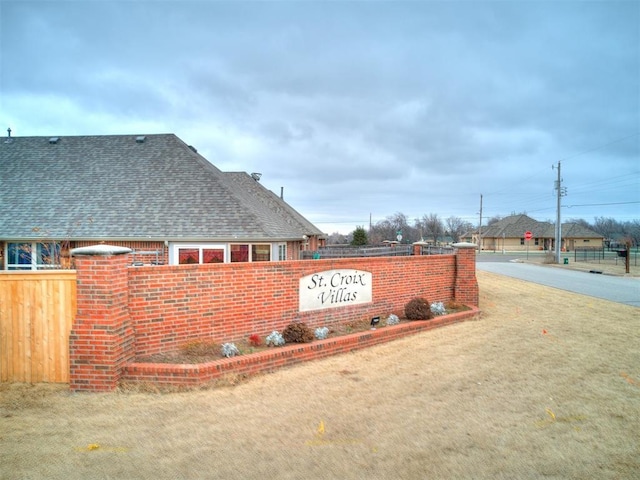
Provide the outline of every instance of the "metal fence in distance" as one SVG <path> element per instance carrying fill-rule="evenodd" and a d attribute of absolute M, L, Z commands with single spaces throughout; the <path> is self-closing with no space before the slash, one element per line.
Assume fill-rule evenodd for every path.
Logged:
<path fill-rule="evenodd" d="M 637 248 L 628 250 L 624 249 L 607 249 L 604 247 L 576 247 L 573 252 L 575 262 L 589 262 L 612 264 L 616 265 L 625 264 L 627 255 L 629 255 L 630 264 L 636 266 L 638 265 L 638 258 L 640 255 Z"/>
<path fill-rule="evenodd" d="M 318 259 L 341 258 L 368 257 L 393 256 L 409 256 L 414 254 L 414 246 L 398 244 L 391 246 L 335 246 L 321 247 L 316 251 L 308 251 L 302 252 L 302 259 Z M 420 246 L 420 255 L 454 254 L 455 248 L 446 246 L 445 247 L 426 245 Z"/>

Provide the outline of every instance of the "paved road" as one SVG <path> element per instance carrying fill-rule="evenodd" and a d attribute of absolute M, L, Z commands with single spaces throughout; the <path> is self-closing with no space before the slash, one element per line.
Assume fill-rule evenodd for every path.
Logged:
<path fill-rule="evenodd" d="M 630 305 L 640 307 L 640 278 L 632 277 L 621 277 L 583 272 L 509 261 L 498 261 L 494 260 L 484 261 L 479 258 L 476 264 L 477 269 L 508 276 L 560 289 Z"/>

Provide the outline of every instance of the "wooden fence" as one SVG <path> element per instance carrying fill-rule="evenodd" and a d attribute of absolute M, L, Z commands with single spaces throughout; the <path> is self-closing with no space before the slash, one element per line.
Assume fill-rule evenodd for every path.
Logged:
<path fill-rule="evenodd" d="M 0 272 L 0 382 L 22 382 L 35 383 L 39 382 L 62 383 L 69 383 L 69 335 L 76 311 L 76 272 L 72 270 L 57 271 L 22 272 Z"/>

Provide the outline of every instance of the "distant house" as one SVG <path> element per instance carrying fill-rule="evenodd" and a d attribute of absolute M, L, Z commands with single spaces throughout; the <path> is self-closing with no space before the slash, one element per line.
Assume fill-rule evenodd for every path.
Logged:
<path fill-rule="evenodd" d="M 100 243 L 106 243 L 132 248 L 134 263 L 166 263 L 170 264 L 296 260 L 302 250 L 315 250 L 325 242 L 325 235 L 281 198 L 261 185 L 259 174 L 221 171 L 173 134 L 52 137 L 8 137 L 0 142 L 0 269 L 16 270 L 65 267 L 69 261 L 68 249 Z"/>
<path fill-rule="evenodd" d="M 482 250 L 499 251 L 503 250 L 510 251 L 523 251 L 528 248 L 532 250 L 555 250 L 555 224 L 548 222 L 540 222 L 525 215 L 514 215 L 502 219 L 489 226 L 481 228 L 482 244 Z M 586 247 L 595 248 L 603 248 L 604 242 L 603 236 L 581 225 L 574 223 L 563 223 L 561 237 L 563 250 L 568 251 Z M 465 235 L 468 241 L 478 244 L 478 230 Z M 531 232 L 532 238 L 528 242 L 525 238 L 526 232 Z"/>

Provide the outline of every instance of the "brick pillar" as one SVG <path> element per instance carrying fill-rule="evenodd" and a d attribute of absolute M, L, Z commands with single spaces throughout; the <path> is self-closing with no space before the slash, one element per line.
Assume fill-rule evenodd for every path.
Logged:
<path fill-rule="evenodd" d="M 412 253 L 414 256 L 418 256 L 422 254 L 422 247 L 428 245 L 427 243 L 423 241 L 418 241 L 420 242 L 414 242 L 412 245 Z"/>
<path fill-rule="evenodd" d="M 70 336 L 70 388 L 74 391 L 110 391 L 116 388 L 124 365 L 132 360 L 134 355 L 134 337 L 128 310 L 128 283 L 127 266 L 131 249 L 105 245 L 76 248 L 71 253 L 75 258 L 77 277 L 77 309 Z"/>
<path fill-rule="evenodd" d="M 478 306 L 479 302 L 479 289 L 476 276 L 476 257 L 475 259 L 477 244 L 463 242 L 452 245 L 457 249 L 456 258 L 455 299 L 459 302 L 468 305 Z"/>

